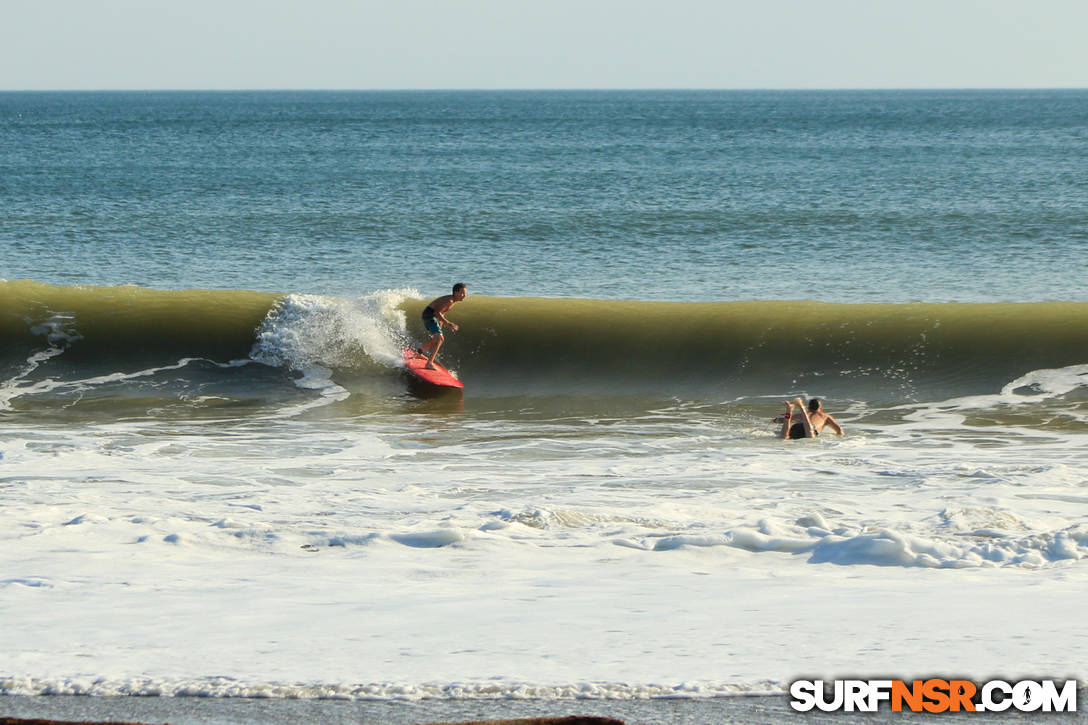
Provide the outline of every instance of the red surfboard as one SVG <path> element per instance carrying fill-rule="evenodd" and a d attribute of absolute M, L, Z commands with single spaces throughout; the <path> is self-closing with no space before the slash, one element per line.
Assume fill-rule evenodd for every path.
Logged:
<path fill-rule="evenodd" d="M 435 363 L 435 369 L 426 369 L 427 357 L 414 350 L 404 349 L 403 356 L 405 367 L 408 373 L 418 380 L 437 387 L 463 389 L 464 385 L 445 368 Z"/>

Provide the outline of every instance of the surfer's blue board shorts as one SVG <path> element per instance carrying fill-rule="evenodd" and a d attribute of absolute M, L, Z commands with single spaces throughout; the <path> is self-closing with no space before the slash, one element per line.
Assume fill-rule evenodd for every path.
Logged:
<path fill-rule="evenodd" d="M 430 333 L 442 335 L 443 334 L 441 326 L 435 317 L 432 307 L 428 307 L 423 310 L 422 317 L 425 329 Z"/>

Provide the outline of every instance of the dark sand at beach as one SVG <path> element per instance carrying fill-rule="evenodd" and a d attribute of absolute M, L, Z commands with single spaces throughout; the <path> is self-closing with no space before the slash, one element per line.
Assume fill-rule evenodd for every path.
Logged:
<path fill-rule="evenodd" d="M 754 696 L 701 699 L 542 701 L 481 700 L 477 701 L 350 701 L 216 698 L 37 696 L 0 696 L 0 725 L 16 725 L 12 718 L 45 719 L 57 722 L 164 725 L 401 725 L 448 723 L 513 722 L 526 725 L 525 719 L 536 718 L 532 725 L 588 723 L 604 725 L 585 718 L 605 718 L 628 725 L 773 725 L 784 723 L 819 725 L 934 723 L 933 714 L 883 711 L 871 714 L 827 713 L 798 713 L 791 710 L 784 696 Z M 1088 725 L 1088 708 L 1081 704 L 1081 712 L 1043 715 L 1036 713 L 944 713 L 937 717 L 943 725 L 965 723 L 1032 723 L 1044 718 L 1067 725 Z M 562 720 L 579 716 L 582 720 Z"/>
<path fill-rule="evenodd" d="M 455 723 L 435 723 L 430 725 L 625 725 L 621 721 L 609 718 L 585 717 L 572 716 L 557 718 L 541 718 L 492 720 Z M 65 721 L 49 719 L 31 719 L 0 717 L 0 725 L 149 725 L 140 723 L 129 723 L 98 721 Z"/>

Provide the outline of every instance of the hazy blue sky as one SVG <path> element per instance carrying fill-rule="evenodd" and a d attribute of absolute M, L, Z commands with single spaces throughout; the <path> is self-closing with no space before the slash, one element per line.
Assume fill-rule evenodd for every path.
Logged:
<path fill-rule="evenodd" d="M 451 88 L 905 88 L 928 87 L 1088 87 L 1088 0 L 518 0 L 0 0 L 0 89 L 260 89 L 283 88 L 388 89 Z"/>

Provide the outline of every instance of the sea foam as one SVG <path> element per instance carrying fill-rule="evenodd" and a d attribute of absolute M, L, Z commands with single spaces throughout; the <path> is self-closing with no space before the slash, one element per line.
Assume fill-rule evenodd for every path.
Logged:
<path fill-rule="evenodd" d="M 347 398 L 348 391 L 333 381 L 333 370 L 351 370 L 367 363 L 388 368 L 402 364 L 400 355 L 405 339 L 405 314 L 397 307 L 405 298 L 419 294 L 412 290 L 385 290 L 354 299 L 292 294 L 280 300 L 260 325 L 250 357 L 258 363 L 288 369 L 299 374 L 294 383 L 301 388 L 316 390 L 324 396 L 335 399 Z"/>

